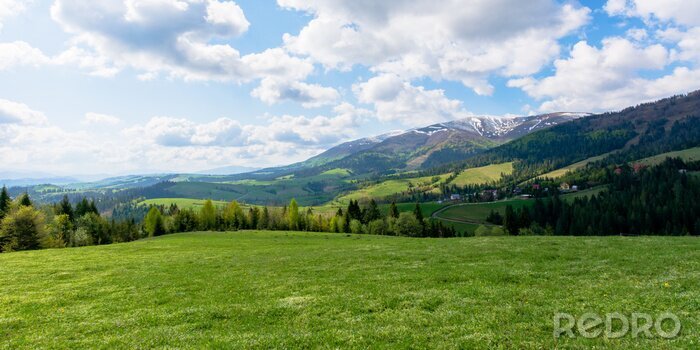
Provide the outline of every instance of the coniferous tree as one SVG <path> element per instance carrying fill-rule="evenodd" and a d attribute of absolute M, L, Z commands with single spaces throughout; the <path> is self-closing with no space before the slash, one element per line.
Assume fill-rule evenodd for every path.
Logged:
<path fill-rule="evenodd" d="M 507 204 L 505 211 L 504 225 L 507 232 L 511 235 L 517 235 L 519 231 L 519 221 L 512 206 Z"/>
<path fill-rule="evenodd" d="M 29 196 L 27 192 L 25 192 L 20 198 L 19 204 L 22 206 L 32 206 L 32 203 Z"/>
<path fill-rule="evenodd" d="M 364 219 L 364 223 L 366 224 L 375 220 L 377 220 L 381 218 L 381 213 L 375 200 L 371 199 L 368 207 L 365 212 Z"/>
<path fill-rule="evenodd" d="M 389 209 L 389 213 L 390 217 L 398 219 L 399 215 L 399 211 L 396 205 L 396 203 L 397 202 L 393 201 L 392 202 Z"/>
<path fill-rule="evenodd" d="M 0 192 L 0 220 L 2 220 L 8 213 L 10 206 L 11 199 L 9 195 L 5 186 L 3 186 L 1 191 Z"/>
<path fill-rule="evenodd" d="M 297 203 L 295 199 L 292 199 L 289 205 L 287 217 L 290 231 L 291 230 L 298 230 L 300 229 L 299 225 L 300 221 L 299 212 L 299 208 Z"/>
<path fill-rule="evenodd" d="M 165 234 L 165 230 L 163 218 L 161 212 L 154 205 L 149 211 L 144 221 L 144 230 L 149 237 L 159 236 Z"/>
<path fill-rule="evenodd" d="M 61 214 L 67 215 L 69 219 L 71 222 L 75 220 L 75 213 L 74 213 L 72 205 L 67 195 L 64 195 L 63 198 L 56 207 L 55 212 L 56 215 L 63 215 Z"/>

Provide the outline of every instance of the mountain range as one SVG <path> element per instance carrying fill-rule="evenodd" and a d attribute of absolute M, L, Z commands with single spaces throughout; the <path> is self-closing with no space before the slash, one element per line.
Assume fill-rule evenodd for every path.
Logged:
<path fill-rule="evenodd" d="M 404 131 L 397 131 L 373 137 L 364 138 L 343 143 L 303 162 L 281 167 L 261 170 L 259 174 L 279 176 L 284 173 L 299 172 L 306 174 L 334 168 L 345 168 L 357 173 L 367 173 L 382 174 L 399 171 L 426 169 L 464 159 L 533 132 L 592 115 L 588 113 L 561 112 L 528 116 L 477 116 L 425 126 Z"/>

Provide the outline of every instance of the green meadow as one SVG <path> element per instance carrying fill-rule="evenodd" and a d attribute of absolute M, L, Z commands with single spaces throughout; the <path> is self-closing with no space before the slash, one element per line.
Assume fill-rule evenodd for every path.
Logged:
<path fill-rule="evenodd" d="M 497 181 L 501 178 L 503 174 L 508 175 L 512 174 L 513 170 L 513 162 L 496 164 L 481 167 L 467 169 L 459 173 L 455 179 L 450 182 L 451 184 L 463 187 L 469 185 L 485 184 Z"/>
<path fill-rule="evenodd" d="M 0 347 L 6 349 L 29 348 L 364 348 L 575 349 L 604 348 L 635 349 L 697 348 L 700 341 L 700 239 L 687 237 L 499 237 L 451 239 L 418 239 L 376 236 L 251 231 L 247 232 L 178 234 L 123 244 L 0 254 Z M 654 315 L 669 311 L 679 316 L 683 329 L 676 339 L 623 337 L 619 339 L 554 338 L 552 315 L 562 311 L 573 315 L 644 312 Z"/>

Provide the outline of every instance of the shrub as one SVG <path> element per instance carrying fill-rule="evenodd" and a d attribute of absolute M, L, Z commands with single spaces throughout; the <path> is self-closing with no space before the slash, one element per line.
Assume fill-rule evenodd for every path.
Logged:
<path fill-rule="evenodd" d="M 88 232 L 84 227 L 80 227 L 71 234 L 70 243 L 71 246 L 74 247 L 88 246 L 93 244 L 93 240 L 91 236 Z"/>
<path fill-rule="evenodd" d="M 420 237 L 422 234 L 422 226 L 413 213 L 405 212 L 400 213 L 399 217 L 396 223 L 396 232 L 398 236 Z"/>
<path fill-rule="evenodd" d="M 359 220 L 353 219 L 350 223 L 350 229 L 351 233 L 358 234 L 364 233 L 363 226 L 361 222 Z"/>
<path fill-rule="evenodd" d="M 44 215 L 29 206 L 20 206 L 18 209 L 12 212 L 3 219 L 0 228 L 0 248 L 4 251 L 13 251 L 38 249 L 42 247 L 42 242 L 46 239 L 46 234 L 44 229 L 45 223 Z"/>

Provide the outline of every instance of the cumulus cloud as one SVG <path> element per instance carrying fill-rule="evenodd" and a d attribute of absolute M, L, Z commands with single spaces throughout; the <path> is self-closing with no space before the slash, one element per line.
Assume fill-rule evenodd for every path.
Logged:
<path fill-rule="evenodd" d="M 109 115 L 97 113 L 90 112 L 85 115 L 83 122 L 85 124 L 94 124 L 113 125 L 117 125 L 122 121 L 117 117 Z"/>
<path fill-rule="evenodd" d="M 530 96 L 542 102 L 538 109 L 543 112 L 564 110 L 595 111 L 613 110 L 697 89 L 697 80 L 700 75 L 700 26 L 700 18 L 695 14 L 700 12 L 700 3 L 682 1 L 624 0 L 609 0 L 603 9 L 611 16 L 637 17 L 646 22 L 648 28 L 632 28 L 625 31 L 626 38 L 610 37 L 603 39 L 599 47 L 582 41 L 573 46 L 569 56 L 555 61 L 553 75 L 536 78 L 530 77 L 510 79 L 508 86 L 521 88 Z"/>
<path fill-rule="evenodd" d="M 33 0 L 0 0 L 0 33 L 3 28 L 3 21 L 8 18 L 15 16 L 25 11 L 33 2 Z"/>
<path fill-rule="evenodd" d="M 13 41 L 15 42 L 4 43 L 0 43 L 0 71 L 10 69 L 21 66 L 28 66 L 37 67 L 45 64 L 50 63 L 51 59 L 43 54 L 41 50 L 35 48 L 23 41 Z"/>
<path fill-rule="evenodd" d="M 352 88 L 360 102 L 373 105 L 375 109 L 377 118 L 383 121 L 399 121 L 408 126 L 415 126 L 455 119 L 464 118 L 470 114 L 463 109 L 461 101 L 447 98 L 443 90 L 428 90 L 421 86 L 414 86 L 409 82 L 402 80 L 399 76 L 391 74 L 384 74 L 370 79 L 366 82 L 357 84 Z"/>
<path fill-rule="evenodd" d="M 654 0 L 608 0 L 604 8 L 609 15 L 614 16 L 640 17 L 648 22 L 654 21 L 673 22 L 680 25 L 691 26 L 700 26 L 700 16 L 697 15 L 700 13 L 700 2 L 683 0 L 666 0 L 662 1 Z"/>
<path fill-rule="evenodd" d="M 231 118 L 221 118 L 208 122 L 197 122 L 186 118 L 154 117 L 142 124 L 124 128 L 120 132 L 70 131 L 49 123 L 44 115 L 23 104 L 0 99 L 0 152 L 5 156 L 4 161 L 17 169 L 32 170 L 50 169 L 60 173 L 74 172 L 89 162 L 91 172 L 177 171 L 190 172 L 223 164 L 247 164 L 257 166 L 285 164 L 306 159 L 337 143 L 356 136 L 358 127 L 370 115 L 369 111 L 345 103 L 335 106 L 332 116 L 319 116 L 311 117 L 286 115 L 269 117 L 261 124 L 243 124 Z M 116 118 L 103 114 L 87 113 L 84 122 L 108 124 L 118 122 Z"/>
<path fill-rule="evenodd" d="M 488 81 L 492 74 L 515 76 L 535 73 L 558 55 L 560 48 L 557 40 L 573 32 L 588 21 L 590 10 L 567 4 L 562 5 L 552 0 L 539 0 L 524 2 L 515 0 L 477 1 L 465 6 L 464 2 L 456 0 L 444 1 L 437 7 L 433 1 L 424 0 L 412 1 L 401 0 L 397 1 L 289 0 L 278 0 L 279 6 L 310 13 L 315 17 L 297 35 L 285 34 L 284 39 L 286 47 L 294 53 L 307 55 L 328 68 L 346 70 L 357 64 L 364 65 L 379 73 L 392 73 L 408 79 L 427 76 L 434 79 L 459 81 L 480 94 L 490 94 L 494 90 Z"/>
<path fill-rule="evenodd" d="M 52 18 L 66 31 L 74 35 L 70 42 L 71 47 L 56 59 L 61 63 L 71 63 L 90 70 L 92 74 L 100 76 L 111 76 L 128 67 L 138 70 L 142 79 L 151 79 L 160 74 L 187 80 L 206 80 L 244 82 L 270 75 L 291 79 L 303 79 L 313 70 L 313 66 L 304 60 L 290 56 L 284 50 L 272 49 L 256 54 L 241 56 L 240 52 L 228 44 L 222 44 L 220 39 L 232 39 L 245 33 L 250 25 L 241 8 L 234 1 L 204 0 L 56 0 L 51 9 Z"/>
<path fill-rule="evenodd" d="M 28 106 L 24 104 L 3 99 L 0 99 L 0 125 L 5 124 L 34 125 L 42 125 L 47 123 L 47 118 L 43 113 L 33 110 Z"/>
<path fill-rule="evenodd" d="M 303 107 L 308 108 L 318 107 L 332 104 L 340 98 L 340 95 L 336 89 L 315 84 L 309 84 L 301 82 L 280 80 L 272 78 L 266 78 L 261 81 L 261 85 L 252 91 L 251 95 L 258 98 L 269 105 L 283 101 L 293 101 L 301 103 Z"/>
<path fill-rule="evenodd" d="M 610 38 L 604 40 L 601 49 L 582 41 L 573 46 L 570 57 L 555 61 L 555 74 L 539 80 L 532 78 L 515 79 L 508 82 L 508 86 L 521 88 L 535 99 L 546 100 L 540 107 L 540 111 L 557 111 L 566 110 L 571 111 L 604 110 L 618 109 L 643 101 L 656 99 L 672 94 L 686 91 L 693 84 L 688 80 L 693 76 L 688 71 L 680 70 L 674 72 L 675 77 L 667 79 L 645 79 L 640 77 L 640 71 L 663 69 L 669 62 L 669 51 L 661 45 L 639 46 L 624 38 Z M 672 79 L 677 85 L 669 84 Z"/>

